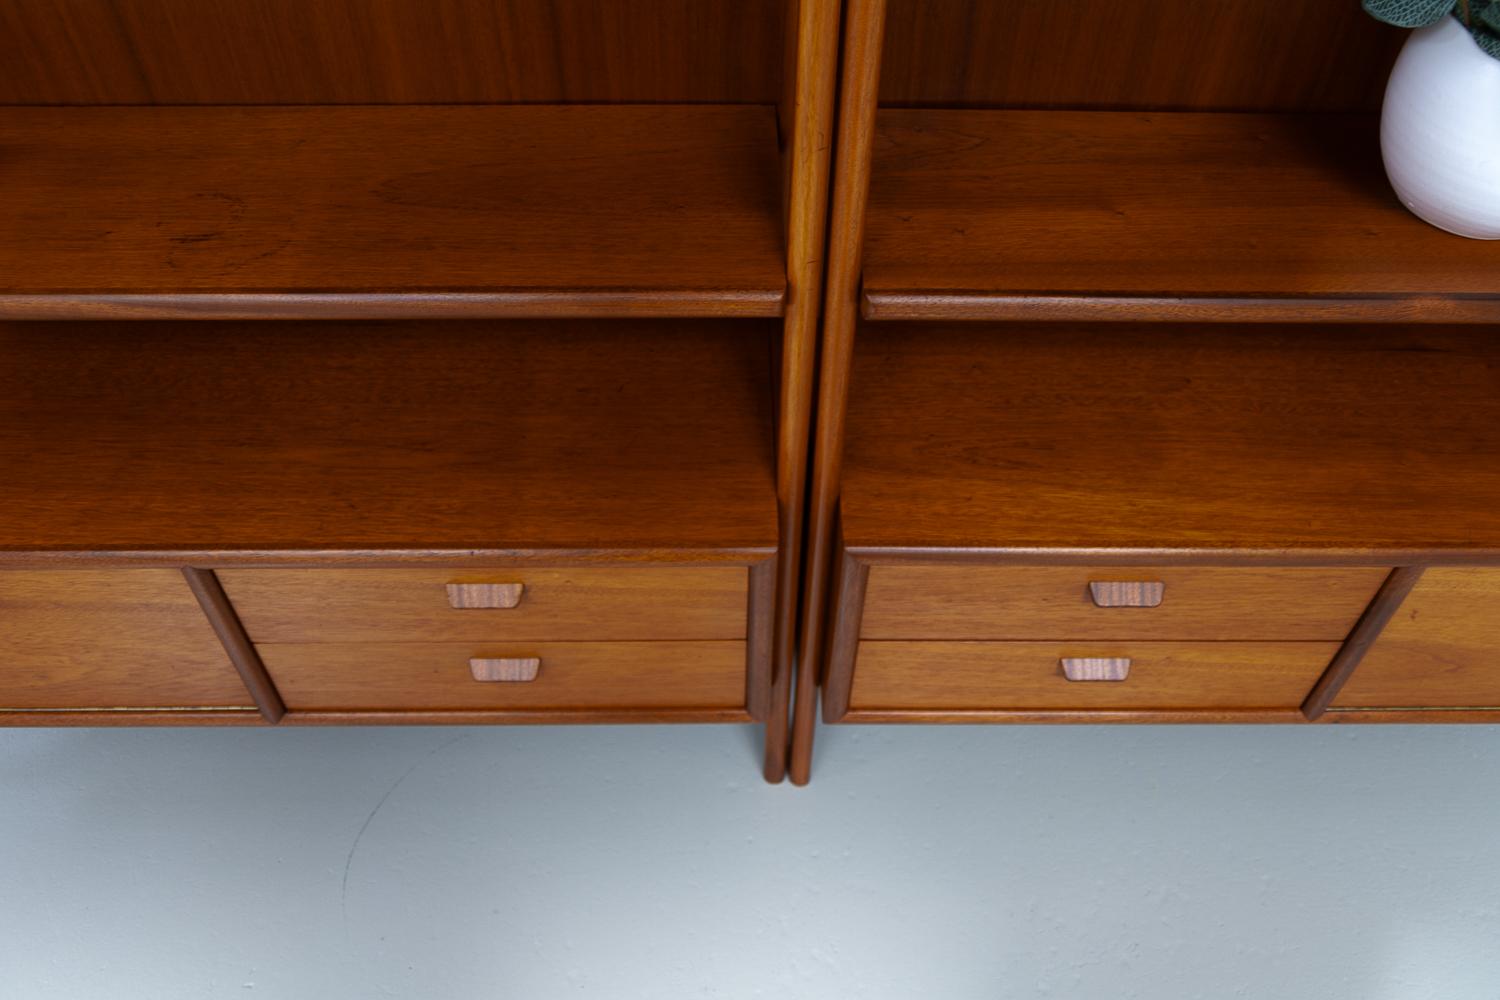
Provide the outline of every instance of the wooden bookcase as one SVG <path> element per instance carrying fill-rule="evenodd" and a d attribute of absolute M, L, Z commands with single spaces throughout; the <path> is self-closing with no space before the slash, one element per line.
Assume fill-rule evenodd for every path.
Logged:
<path fill-rule="evenodd" d="M 1405 212 L 1380 173 L 1377 114 L 1385 78 L 1402 39 L 1348 3 L 1210 5 L 892 0 L 848 0 L 846 15 L 826 311 L 809 521 L 809 561 L 791 775 L 808 780 L 818 694 L 826 722 L 1500 721 L 1500 679 L 1490 603 L 1500 595 L 1500 247 L 1446 235 Z"/>
<path fill-rule="evenodd" d="M 359 0 L 72 0 L 66 4 L 0 3 L 0 533 L 0 720 L 8 724 L 339 723 L 688 720 L 765 722 L 767 779 L 784 774 L 841 5 L 837 0 L 405 0 L 372 6 Z"/>
<path fill-rule="evenodd" d="M 1404 211 L 1382 177 L 1376 139 L 1381 90 L 1402 38 L 1342 0 L 1194 5 L 1041 0 L 78 0 L 0 3 L 0 593 L 0 724 L 52 725 L 755 721 L 766 724 L 766 778 L 808 781 L 816 718 L 831 722 L 1500 721 L 1499 643 L 1491 612 L 1500 592 L 1500 247 L 1444 235 Z"/>

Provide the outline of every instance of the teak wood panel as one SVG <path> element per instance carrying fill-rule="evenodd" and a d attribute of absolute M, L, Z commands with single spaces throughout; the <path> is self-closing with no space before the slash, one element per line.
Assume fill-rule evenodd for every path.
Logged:
<path fill-rule="evenodd" d="M 864 312 L 871 319 L 1056 319 L 1409 320 L 1413 318 L 1500 321 L 1500 245 L 1453 237 L 1419 220 L 1401 205 L 1382 174 L 1376 117 L 1037 111 L 886 110 L 880 114 L 864 259 Z"/>
<path fill-rule="evenodd" d="M 781 93 L 783 0 L 253 0 L 0 0 L 0 104 L 318 104 L 537 102 L 775 102 Z"/>
<path fill-rule="evenodd" d="M 1197 4 L 1189 14 L 1180 4 L 1097 0 L 1004 0 L 890 0 L 879 97 L 886 102 L 937 105 L 1056 106 L 1103 108 L 1189 108 L 1239 111 L 1374 111 L 1379 103 L 1404 33 L 1373 22 L 1356 4 L 1335 0 L 1304 1 L 1258 0 Z"/>
<path fill-rule="evenodd" d="M 1115 0 L 890 0 L 880 95 L 885 102 L 939 105 L 962 105 L 1316 111 L 1357 111 L 1378 109 L 1389 70 L 1405 33 L 1373 22 L 1356 3 L 1339 0 L 1241 0 L 1204 3 L 1119 2 Z"/>
<path fill-rule="evenodd" d="M 1079 642 L 916 642 L 866 641 L 859 644 L 849 708 L 856 713 L 863 710 L 933 712 L 948 710 L 1228 710 L 1295 709 L 1306 695 L 1338 649 L 1338 643 L 1237 643 Z M 1124 681 L 1069 681 L 1060 662 L 1064 658 L 1129 658 L 1129 675 Z"/>
<path fill-rule="evenodd" d="M 1044 639 L 1225 640 L 1344 640 L 1389 572 L 1386 568 L 1334 568 L 1033 566 L 879 565 L 870 567 L 860 634 L 867 639 L 1039 640 Z M 1164 584 L 1162 603 L 1156 607 L 1097 607 L 1090 593 L 1090 581 L 1150 581 Z"/>
<path fill-rule="evenodd" d="M 1360 663 L 1333 704 L 1332 710 L 1355 708 L 1500 708 L 1500 569 L 1479 567 L 1437 567 L 1427 569 Z"/>
<path fill-rule="evenodd" d="M 934 550 L 974 558 L 1087 552 L 1092 562 L 1126 550 L 1159 565 L 1189 554 L 1206 562 L 1226 556 L 1362 559 L 1395 565 L 1414 552 L 1433 562 L 1443 553 L 1500 554 L 1500 344 L 1489 329 L 1462 327 L 1200 327 L 1132 325 L 923 325 L 867 323 L 862 329 L 851 389 L 841 511 L 844 542 L 857 555 L 901 553 L 932 560 Z"/>
<path fill-rule="evenodd" d="M 229 708 L 253 710 L 255 705 L 179 571 L 149 570 L 0 571 L 0 714 L 10 709 Z"/>
<path fill-rule="evenodd" d="M 450 569 L 399 569 L 221 570 L 219 577 L 250 637 L 258 643 L 437 642 L 481 640 L 668 640 L 747 639 L 748 571 L 743 567 L 656 568 L 498 569 L 481 570 L 456 566 Z M 515 608 L 454 610 L 449 603 L 445 585 L 454 582 L 510 582 L 524 584 L 519 604 Z"/>
<path fill-rule="evenodd" d="M 20 318 L 311 317 L 642 315 L 780 316 L 786 280 L 775 111 L 755 106 L 428 106 L 363 108 L 0 108 L 0 317 Z"/>
<path fill-rule="evenodd" d="M 0 324 L 0 552 L 0 557 L 68 559 L 71 553 L 202 551 L 217 565 L 230 553 L 300 554 L 319 561 L 440 552 L 457 555 L 565 550 L 681 563 L 703 558 L 740 562 L 776 551 L 777 515 L 769 344 L 776 327 L 755 322 L 581 322 L 368 324 Z"/>
<path fill-rule="evenodd" d="M 300 711 L 448 711 L 471 710 L 520 711 L 699 709 L 707 711 L 746 708 L 746 646 L 743 641 L 693 642 L 430 643 L 260 644 L 259 652 L 293 715 Z M 490 683 L 473 680 L 469 660 L 475 658 L 539 658 L 537 677 L 531 682 Z"/>

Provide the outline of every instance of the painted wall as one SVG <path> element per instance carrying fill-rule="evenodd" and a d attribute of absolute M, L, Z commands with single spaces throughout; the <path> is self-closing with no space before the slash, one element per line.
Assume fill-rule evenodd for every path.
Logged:
<path fill-rule="evenodd" d="M 655 727 L 225 731 L 0 731 L 0 995 L 9 998 L 526 998 L 1070 998 L 1317 998 L 1321 1000 L 1493 1000 L 1500 995 L 1500 728 L 824 728 L 812 787 L 764 786 L 757 777 L 758 736 L 747 728 Z"/>

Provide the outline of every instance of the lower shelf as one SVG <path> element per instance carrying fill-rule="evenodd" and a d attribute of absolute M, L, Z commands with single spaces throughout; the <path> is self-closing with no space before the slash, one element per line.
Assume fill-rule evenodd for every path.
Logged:
<path fill-rule="evenodd" d="M 1500 347 L 1491 330 L 1468 327 L 865 324 L 858 339 L 850 396 L 840 520 L 842 540 L 823 689 L 824 719 L 837 722 L 1500 722 L 1500 640 L 1493 611 L 1500 593 Z"/>
<path fill-rule="evenodd" d="M 296 323 L 0 324 L 0 560 L 71 565 L 90 555 L 116 564 L 132 555 L 177 566 L 263 560 L 322 563 L 564 554 L 641 561 L 754 561 L 775 552 L 778 538 L 770 352 L 777 325 L 752 321 L 560 321 L 556 322 L 340 324 Z"/>
<path fill-rule="evenodd" d="M 778 326 L 760 321 L 574 321 L 517 323 L 263 324 L 0 324 L 0 589 L 0 723 L 20 725 L 450 723 L 766 720 L 771 709 L 771 641 L 778 531 L 770 357 Z"/>

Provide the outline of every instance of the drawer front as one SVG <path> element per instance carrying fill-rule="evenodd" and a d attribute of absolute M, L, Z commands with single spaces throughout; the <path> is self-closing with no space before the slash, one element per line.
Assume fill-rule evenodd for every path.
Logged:
<path fill-rule="evenodd" d="M 744 640 L 746 636 L 749 570 L 741 566 L 698 568 L 463 569 L 331 570 L 244 569 L 220 571 L 219 577 L 251 639 L 257 642 L 434 642 L 488 640 Z M 483 604 L 488 593 L 492 604 L 515 602 L 513 607 L 454 607 L 453 603 Z M 449 585 L 472 585 L 458 597 Z"/>
<path fill-rule="evenodd" d="M 254 704 L 180 572 L 173 570 L 135 570 L 103 571 L 0 571 L 0 709 L 211 708 L 252 708 Z"/>
<path fill-rule="evenodd" d="M 1148 567 L 904 565 L 874 565 L 870 570 L 860 636 L 869 639 L 948 639 L 981 640 L 1119 639 L 1178 641 L 1235 640 L 1343 641 L 1390 570 L 1375 568 Z"/>
<path fill-rule="evenodd" d="M 1339 648 L 1338 643 L 1195 643 L 915 642 L 867 641 L 859 644 L 850 709 L 854 710 L 1060 710 L 1289 709 L 1299 706 Z M 1123 661 L 1129 661 L 1124 680 L 1068 680 L 1063 660 L 1085 661 L 1078 672 L 1116 674 Z"/>
<path fill-rule="evenodd" d="M 264 644 L 259 653 L 290 710 L 367 711 L 522 710 L 550 711 L 589 710 L 718 709 L 744 708 L 746 696 L 746 644 L 732 641 L 644 642 L 536 643 L 514 644 L 448 643 Z"/>
<path fill-rule="evenodd" d="M 1500 708 L 1500 568 L 1430 568 L 1423 575 L 1354 672 L 1334 702 L 1333 708 Z"/>

